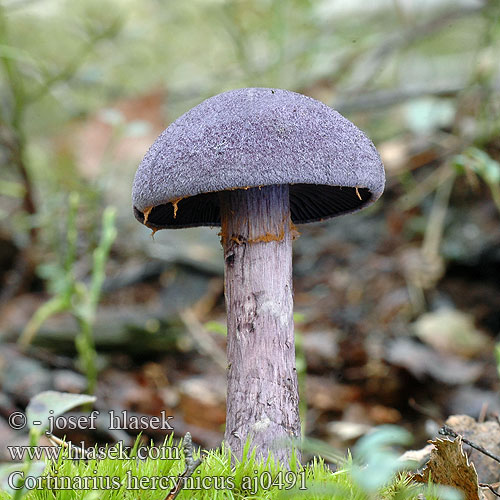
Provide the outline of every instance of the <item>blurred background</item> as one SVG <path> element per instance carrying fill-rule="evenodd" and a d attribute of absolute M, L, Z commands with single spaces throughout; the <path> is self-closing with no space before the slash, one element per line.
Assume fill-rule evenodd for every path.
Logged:
<path fill-rule="evenodd" d="M 223 258 L 216 229 L 202 228 L 151 232 L 133 218 L 130 196 L 136 165 L 160 132 L 177 117 L 206 98 L 229 89 L 252 86 L 285 88 L 303 93 L 334 107 L 368 134 L 380 151 L 387 173 L 386 193 L 369 211 L 299 227 L 302 236 L 294 242 L 295 317 L 302 414 L 306 434 L 343 449 L 376 425 L 392 422 L 413 432 L 416 447 L 426 441 L 450 415 L 466 414 L 482 421 L 500 410 L 496 344 L 500 329 L 500 5 L 497 0 L 252 0 L 84 0 L 2 0 L 0 10 L 0 443 L 19 443 L 27 438 L 7 425 L 6 417 L 42 390 L 96 393 L 96 409 L 172 415 L 176 435 L 190 431 L 196 442 L 208 448 L 220 444 L 225 416 L 225 313 L 223 295 Z M 77 442 L 132 440 L 124 431 L 108 431 L 103 424 L 95 434 L 61 431 Z M 150 430 L 146 437 L 161 438 L 161 432 Z M 0 460 L 8 459 L 2 446 Z"/>

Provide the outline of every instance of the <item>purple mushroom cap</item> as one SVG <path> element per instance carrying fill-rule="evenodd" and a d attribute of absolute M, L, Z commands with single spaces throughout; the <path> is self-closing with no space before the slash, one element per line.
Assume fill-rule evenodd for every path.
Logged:
<path fill-rule="evenodd" d="M 220 216 L 218 191 L 279 184 L 289 184 L 291 218 L 294 223 L 306 223 L 325 219 L 357 211 L 375 202 L 383 192 L 385 181 L 384 168 L 373 143 L 353 124 L 328 106 L 312 98 L 288 90 L 261 88 L 245 88 L 222 93 L 206 100 L 177 119 L 157 139 L 146 154 L 137 171 L 133 186 L 133 205 L 136 219 L 154 229 L 220 225 Z"/>

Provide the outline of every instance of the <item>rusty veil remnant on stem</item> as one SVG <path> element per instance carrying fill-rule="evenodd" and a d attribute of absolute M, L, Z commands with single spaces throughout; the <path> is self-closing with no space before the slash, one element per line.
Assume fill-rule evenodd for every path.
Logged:
<path fill-rule="evenodd" d="M 203 102 L 176 120 L 161 134 L 145 156 L 136 174 L 133 190 L 134 214 L 138 220 L 152 229 L 221 225 L 221 237 L 225 262 L 225 293 L 228 318 L 228 390 L 225 440 L 237 458 L 241 458 L 246 439 L 250 438 L 259 455 L 267 457 L 270 451 L 275 457 L 287 464 L 294 439 L 300 437 L 299 403 L 293 330 L 292 248 L 293 224 L 317 221 L 357 211 L 375 202 L 384 190 L 385 176 L 379 156 L 370 140 L 350 122 L 329 107 L 309 97 L 281 89 L 250 88 L 225 92 Z"/>

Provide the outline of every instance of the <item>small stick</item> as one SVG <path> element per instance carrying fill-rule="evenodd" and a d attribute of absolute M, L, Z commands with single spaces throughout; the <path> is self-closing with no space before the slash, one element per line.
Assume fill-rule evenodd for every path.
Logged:
<path fill-rule="evenodd" d="M 67 441 L 62 440 L 53 434 L 48 431 L 46 431 L 45 435 L 49 440 L 52 444 L 60 446 L 67 450 L 71 453 L 73 449 L 74 450 L 75 450 L 78 455 L 82 458 L 86 458 L 84 453 L 82 457 L 82 451 L 83 450 L 78 447 L 73 445 L 70 441 L 66 442 Z"/>
<path fill-rule="evenodd" d="M 201 463 L 202 459 L 193 460 L 193 445 L 191 436 L 189 432 L 187 432 L 184 438 L 183 449 L 184 447 L 185 462 L 186 466 L 184 472 L 179 476 L 175 485 L 170 491 L 165 500 L 174 500 L 180 492 L 185 484 L 186 480 L 193 474 L 195 470 Z"/>
<path fill-rule="evenodd" d="M 418 402 L 413 398 L 410 398 L 408 401 L 409 406 L 418 412 L 423 416 L 427 417 L 432 420 L 436 421 L 437 420 L 442 420 L 442 416 L 440 415 L 438 411 L 427 408 L 423 405 Z"/>
<path fill-rule="evenodd" d="M 489 484 L 483 483 L 478 483 L 479 487 L 486 488 L 488 488 L 496 497 L 500 497 L 500 494 L 496 492 L 493 486 Z"/>
<path fill-rule="evenodd" d="M 496 412 L 492 414 L 493 417 L 497 423 L 498 424 L 500 425 L 500 416 Z"/>
<path fill-rule="evenodd" d="M 449 427 L 443 424 L 443 427 L 439 430 L 439 434 L 456 438 L 456 437 L 460 437 L 463 442 L 468 445 L 477 450 L 496 461 L 500 463 L 500 457 L 487 450 L 481 446 L 476 444 L 459 434 Z"/>
<path fill-rule="evenodd" d="M 478 419 L 478 423 L 482 423 L 486 420 L 489 404 L 489 402 L 483 402 L 480 413 Z"/>

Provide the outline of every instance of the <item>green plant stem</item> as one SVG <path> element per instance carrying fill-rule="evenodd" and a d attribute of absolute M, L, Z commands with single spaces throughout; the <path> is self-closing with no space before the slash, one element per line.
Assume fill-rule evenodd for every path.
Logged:
<path fill-rule="evenodd" d="M 69 206 L 67 222 L 67 243 L 66 254 L 64 263 L 65 281 L 64 290 L 39 307 L 27 324 L 20 336 L 18 343 L 23 347 L 30 345 L 41 326 L 53 315 L 69 310 L 72 305 L 72 298 L 75 292 L 75 282 L 73 268 L 76 258 L 76 249 L 78 234 L 76 223 L 76 219 L 79 202 L 79 195 L 74 192 L 69 195 Z"/>
<path fill-rule="evenodd" d="M 444 230 L 445 219 L 448 208 L 449 200 L 455 180 L 456 175 L 453 169 L 448 169 L 452 172 L 451 176 L 448 171 L 444 171 L 444 180 L 437 188 L 432 208 L 428 220 L 422 246 L 422 253 L 427 256 L 434 258 L 439 257 L 439 250 Z"/>
<path fill-rule="evenodd" d="M 97 355 L 93 333 L 93 326 L 105 276 L 105 269 L 111 248 L 117 234 L 115 226 L 116 210 L 111 207 L 105 208 L 102 218 L 102 231 L 99 243 L 93 254 L 93 263 L 91 281 L 88 287 L 83 283 L 76 281 L 74 274 L 74 268 L 76 260 L 78 233 L 76 220 L 79 206 L 79 197 L 77 193 L 72 193 L 69 198 L 69 207 L 67 221 L 67 245 L 64 260 L 62 264 L 64 271 L 64 284 L 62 290 L 37 310 L 26 326 L 19 340 L 20 345 L 26 346 L 30 344 L 39 329 L 47 319 L 56 314 L 69 310 L 78 323 L 79 327 L 79 332 L 75 339 L 75 344 L 81 367 L 87 378 L 87 392 L 91 394 L 95 391 L 97 380 L 98 370 L 96 361 Z"/>
<path fill-rule="evenodd" d="M 96 360 L 97 354 L 93 334 L 93 324 L 86 320 L 81 318 L 80 317 L 79 322 L 80 333 L 75 337 L 75 346 L 77 350 L 82 369 L 85 373 L 87 381 L 87 393 L 92 394 L 94 393 L 97 381 L 97 376 L 98 372 Z"/>
<path fill-rule="evenodd" d="M 84 294 L 84 302 L 82 306 L 75 311 L 74 315 L 78 322 L 80 327 L 80 332 L 75 340 L 75 344 L 79 355 L 80 362 L 87 378 L 87 393 L 93 394 L 96 386 L 98 371 L 96 361 L 97 355 L 93 333 L 93 326 L 98 305 L 105 276 L 105 268 L 111 248 L 117 234 L 115 226 L 115 222 L 116 212 L 114 208 L 109 207 L 104 210 L 102 220 L 102 232 L 100 241 L 98 246 L 93 253 L 93 268 L 91 282 L 89 289 Z"/>
<path fill-rule="evenodd" d="M 44 323 L 52 316 L 67 310 L 70 305 L 68 296 L 61 295 L 57 295 L 38 308 L 25 327 L 18 340 L 19 345 L 26 347 L 30 345 L 36 334 Z"/>
<path fill-rule="evenodd" d="M 93 255 L 93 269 L 90 290 L 90 299 L 91 313 L 95 315 L 95 310 L 99 301 L 102 287 L 105 277 L 105 268 L 112 245 L 117 235 L 115 226 L 116 210 L 112 207 L 108 207 L 103 211 L 102 224 L 102 233 L 100 242 Z"/>
<path fill-rule="evenodd" d="M 79 193 L 73 192 L 69 196 L 69 208 L 66 227 L 67 234 L 66 235 L 66 240 L 67 246 L 64 266 L 66 274 L 71 281 L 74 282 L 73 267 L 76 260 L 78 233 L 76 218 L 80 201 Z"/>

